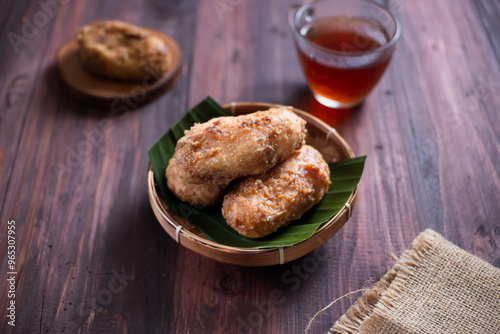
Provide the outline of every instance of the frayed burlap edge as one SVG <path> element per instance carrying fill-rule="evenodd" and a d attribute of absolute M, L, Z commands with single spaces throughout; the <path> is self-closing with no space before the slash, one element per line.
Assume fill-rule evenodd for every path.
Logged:
<path fill-rule="evenodd" d="M 440 235 L 431 229 L 427 229 L 419 234 L 412 244 L 413 248 L 404 252 L 396 263 L 372 289 L 359 298 L 355 304 L 336 322 L 329 332 L 331 334 L 348 334 L 357 333 L 361 325 L 369 332 L 375 332 L 378 325 L 384 322 L 384 317 L 388 312 L 395 307 L 395 303 L 409 277 L 413 276 L 418 267 L 420 266 L 422 257 L 441 241 L 446 240 Z M 373 313 L 376 306 L 378 310 L 377 313 Z"/>

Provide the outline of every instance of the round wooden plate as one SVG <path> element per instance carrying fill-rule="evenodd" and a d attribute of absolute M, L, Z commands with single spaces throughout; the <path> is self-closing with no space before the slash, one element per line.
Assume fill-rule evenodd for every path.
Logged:
<path fill-rule="evenodd" d="M 355 188 L 348 201 L 350 209 L 346 206 L 327 222 L 320 226 L 316 232 L 308 239 L 291 247 L 258 249 L 254 248 L 242 248 L 226 246 L 213 241 L 183 219 L 172 212 L 156 190 L 154 175 L 150 165 L 147 177 L 149 200 L 156 217 L 162 226 L 172 238 L 185 247 L 202 255 L 221 262 L 245 266 L 266 266 L 286 263 L 301 257 L 314 250 L 340 230 L 350 217 L 356 202 L 358 187 Z M 317 118 L 299 109 L 292 109 L 295 113 L 307 121 L 307 133 L 306 142 L 320 151 L 327 162 L 344 160 L 355 156 L 348 145 L 340 135 L 331 127 Z M 245 114 L 261 110 L 266 110 L 277 105 L 262 103 L 232 103 L 223 107 L 234 115 Z"/>
<path fill-rule="evenodd" d="M 57 57 L 59 71 L 62 79 L 71 95 L 80 100 L 97 107 L 113 108 L 120 103 L 124 103 L 133 109 L 142 104 L 150 101 L 160 95 L 175 83 L 180 75 L 181 63 L 181 51 L 176 41 L 168 35 L 155 30 L 147 29 L 152 34 L 162 39 L 165 43 L 170 54 L 170 62 L 168 70 L 161 77 L 156 80 L 152 76 L 148 76 L 141 82 L 128 82 L 103 78 L 95 75 L 84 68 L 80 55 L 80 46 L 76 40 L 72 40 L 62 46 L 59 50 Z"/>

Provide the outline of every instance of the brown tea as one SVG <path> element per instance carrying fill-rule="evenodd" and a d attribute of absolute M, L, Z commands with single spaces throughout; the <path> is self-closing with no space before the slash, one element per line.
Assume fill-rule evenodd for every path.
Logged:
<path fill-rule="evenodd" d="M 299 48 L 299 59 L 305 75 L 314 93 L 343 104 L 355 103 L 361 100 L 372 90 L 383 74 L 390 60 L 390 55 L 381 58 L 375 53 L 371 57 L 369 51 L 376 50 L 389 41 L 389 37 L 380 26 L 361 18 L 333 17 L 327 17 L 314 20 L 307 24 L 301 29 L 300 34 L 315 45 L 321 47 L 319 51 L 306 54 Z M 331 53 L 335 54 L 332 58 Z"/>

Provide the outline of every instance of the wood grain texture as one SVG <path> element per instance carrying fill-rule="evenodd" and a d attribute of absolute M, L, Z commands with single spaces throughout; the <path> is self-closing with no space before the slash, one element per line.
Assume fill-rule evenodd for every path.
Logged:
<path fill-rule="evenodd" d="M 385 76 L 363 105 L 355 110 L 333 111 L 319 105 L 311 96 L 301 73 L 285 15 L 292 1 L 160 1 L 86 2 L 82 0 L 69 0 L 52 8 L 54 13 L 18 46 L 17 54 L 9 39 L 9 32 L 22 36 L 27 20 L 42 20 L 43 6 L 38 2 L 20 1 L 0 3 L 0 220 L 0 276 L 4 281 L 7 271 L 7 220 L 16 220 L 16 328 L 0 323 L 1 333 L 301 333 L 312 315 L 332 300 L 351 291 L 372 286 L 394 263 L 389 254 L 401 255 L 418 233 L 428 227 L 442 233 L 448 240 L 500 268 L 500 113 L 500 68 L 498 7 L 494 1 L 385 1 L 401 20 L 404 32 Z M 187 109 L 209 95 L 221 103 L 236 101 L 255 101 L 292 105 L 320 117 L 336 127 L 357 155 L 368 155 L 354 215 L 336 235 L 312 253 L 288 264 L 266 268 L 247 268 L 218 263 L 178 246 L 163 230 L 153 215 L 147 196 L 147 150 Z M 103 111 L 82 104 L 69 97 L 60 81 L 54 60 L 59 47 L 72 38 L 79 26 L 97 20 L 114 18 L 159 30 L 172 36 L 180 43 L 184 66 L 178 83 L 163 96 L 135 111 L 123 100 L 115 110 Z M 355 300 L 355 296 L 342 300 L 315 321 L 313 332 L 325 332 Z M 0 317 L 6 320 L 7 284 L 0 289 Z"/>

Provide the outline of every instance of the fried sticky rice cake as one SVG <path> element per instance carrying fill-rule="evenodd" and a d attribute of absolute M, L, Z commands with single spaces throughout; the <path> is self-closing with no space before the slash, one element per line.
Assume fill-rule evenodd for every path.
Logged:
<path fill-rule="evenodd" d="M 168 188 L 181 200 L 192 205 L 210 206 L 221 202 L 227 185 L 199 184 L 189 184 L 180 178 L 177 172 L 177 165 L 175 158 L 171 158 L 168 166 L 166 170 L 166 175 Z"/>
<path fill-rule="evenodd" d="M 264 174 L 245 178 L 232 190 L 224 196 L 222 213 L 228 224 L 240 234 L 250 238 L 260 238 L 266 236 L 292 221 L 298 219 L 314 205 L 318 203 L 327 191 L 330 183 L 330 176 L 329 167 L 317 150 L 308 145 L 304 145 L 301 149 L 292 154 L 289 158 Z"/>
<path fill-rule="evenodd" d="M 95 74 L 108 78 L 126 81 L 137 81 L 141 82 L 158 78 L 168 70 L 170 59 L 169 53 L 163 40 L 153 35 L 146 29 L 120 21 L 101 21 L 80 28 L 77 34 L 77 40 L 81 47 L 81 58 L 86 69 Z"/>
<path fill-rule="evenodd" d="M 272 108 L 266 111 L 261 111 L 246 115 L 215 118 L 205 123 L 195 125 L 177 142 L 175 157 L 179 166 L 178 170 L 180 177 L 189 183 L 200 183 L 227 184 L 234 179 L 250 175 L 255 175 L 264 173 L 281 161 L 285 159 L 304 144 L 306 132 L 305 126 L 306 122 L 292 111 L 291 107 L 285 108 Z"/>

